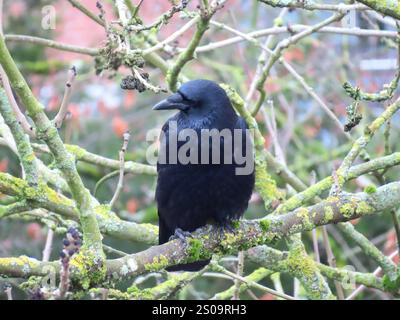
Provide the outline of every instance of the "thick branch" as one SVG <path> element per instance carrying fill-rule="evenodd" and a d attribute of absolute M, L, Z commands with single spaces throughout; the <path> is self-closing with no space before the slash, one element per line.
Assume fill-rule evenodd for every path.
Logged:
<path fill-rule="evenodd" d="M 282 272 L 287 273 L 293 276 L 296 276 L 298 270 L 298 265 L 304 263 L 299 256 L 294 255 L 289 252 L 282 252 L 267 246 L 259 246 L 249 250 L 247 257 L 254 262 L 271 270 L 270 272 Z M 323 274 L 330 279 L 340 281 L 354 279 L 356 283 L 361 284 L 381 290 L 384 290 L 383 282 L 381 278 L 369 273 L 365 273 L 355 272 L 338 268 L 333 268 L 317 262 L 317 266 Z"/>
<path fill-rule="evenodd" d="M 119 272 L 121 276 L 140 274 L 147 271 L 156 271 L 171 265 L 200 260 L 209 258 L 214 254 L 233 254 L 240 250 L 245 250 L 258 245 L 271 243 L 278 239 L 315 228 L 322 225 L 347 221 L 395 207 L 400 203 L 400 182 L 388 184 L 377 189 L 376 193 L 372 194 L 361 193 L 352 195 L 343 195 L 339 197 L 331 197 L 313 206 L 306 208 L 301 208 L 286 214 L 278 216 L 269 216 L 262 220 L 256 221 L 239 221 L 235 234 L 227 233 L 222 240 L 217 231 L 207 226 L 193 233 L 193 238 L 189 238 L 187 247 L 179 240 L 174 240 L 162 245 L 153 247 L 141 252 L 121 258 L 109 261 L 109 272 Z"/>
<path fill-rule="evenodd" d="M 57 192 L 43 184 L 39 184 L 37 188 L 30 187 L 26 181 L 11 176 L 5 173 L 0 173 L 0 192 L 9 195 L 15 196 L 19 198 L 29 201 L 29 209 L 42 208 L 58 214 L 68 219 L 79 220 L 79 212 L 74 202 L 70 199 Z M 133 222 L 124 221 L 118 218 L 116 214 L 112 212 L 108 206 L 104 205 L 94 204 L 94 210 L 101 232 L 116 238 L 132 241 L 136 241 L 151 244 L 156 243 L 158 232 L 158 228 L 150 224 L 137 224 Z M 11 211 L 7 210 L 8 215 L 14 213 L 15 210 Z M 12 208 L 2 208 L 0 211 Z M 0 218 L 4 215 L 0 213 Z"/>
<path fill-rule="evenodd" d="M 301 208 L 286 214 L 278 216 L 269 216 L 262 220 L 244 220 L 237 223 L 235 234 L 226 232 L 222 238 L 217 229 L 209 226 L 199 229 L 192 234 L 193 238 L 188 238 L 187 246 L 181 241 L 177 239 L 161 245 L 151 247 L 147 250 L 117 259 L 106 261 L 107 273 L 115 278 L 134 276 L 150 271 L 157 271 L 171 265 L 211 258 L 212 254 L 230 254 L 235 253 L 239 250 L 245 250 L 263 244 L 273 243 L 278 239 L 315 228 L 322 225 L 347 221 L 392 208 L 400 204 L 400 182 L 394 182 L 378 188 L 374 194 L 361 193 L 350 195 L 342 195 L 338 197 L 331 197 L 313 206 L 306 208 Z M 44 275 L 43 268 L 51 263 L 39 263 L 34 259 L 29 259 L 29 264 L 33 264 L 30 271 L 26 272 L 25 263 L 19 264 L 12 260 L 17 258 L 0 258 L 0 273 L 21 277 L 30 275 Z"/>
<path fill-rule="evenodd" d="M 38 170 L 36 164 L 36 158 L 31 147 L 29 139 L 25 133 L 21 125 L 18 121 L 15 114 L 14 114 L 8 101 L 6 97 L 6 94 L 4 89 L 0 87 L 0 112 L 2 115 L 6 124 L 7 124 L 15 140 L 19 158 L 25 174 L 27 182 L 31 185 L 36 185 L 38 182 Z"/>
<path fill-rule="evenodd" d="M 390 16 L 396 19 L 400 19 L 400 5 L 398 1 L 396 0 L 358 0 L 358 2 L 360 2 L 374 10 L 385 15 Z"/>

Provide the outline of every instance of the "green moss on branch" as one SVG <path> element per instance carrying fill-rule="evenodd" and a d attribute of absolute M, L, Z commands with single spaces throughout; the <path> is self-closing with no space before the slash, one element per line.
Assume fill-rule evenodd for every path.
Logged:
<path fill-rule="evenodd" d="M 43 208 L 61 215 L 69 219 L 79 220 L 79 213 L 74 202 L 70 199 L 58 193 L 41 182 L 36 189 L 28 185 L 26 181 L 12 176 L 5 173 L 0 173 L 0 192 L 8 195 L 15 196 L 15 200 L 29 200 L 29 208 Z M 156 244 L 158 236 L 158 227 L 151 224 L 139 224 L 122 220 L 111 211 L 109 207 L 102 205 L 95 205 L 93 209 L 96 215 L 102 233 L 124 240 L 135 241 L 151 244 Z M 15 212 L 15 210 L 10 211 L 6 210 L 10 213 Z"/>
<path fill-rule="evenodd" d="M 211 16 L 207 16 L 203 17 L 198 16 L 197 20 L 197 28 L 194 35 L 186 49 L 179 55 L 176 61 L 168 71 L 167 70 L 166 80 L 171 91 L 174 92 L 177 90 L 177 84 L 179 75 L 181 71 L 185 65 L 187 63 L 194 58 L 195 51 L 199 44 L 202 37 L 208 28 Z"/>
<path fill-rule="evenodd" d="M 9 128 L 15 140 L 19 158 L 22 166 L 26 175 L 27 182 L 31 185 L 36 185 L 38 182 L 38 169 L 36 163 L 36 158 L 33 152 L 28 136 L 25 134 L 23 129 L 12 110 L 10 105 L 7 99 L 5 91 L 3 88 L 0 88 L 0 112 L 3 117 L 5 122 Z"/>
<path fill-rule="evenodd" d="M 396 19 L 400 19 L 400 4 L 398 0 L 359 0 L 359 2 L 364 4 L 374 10 L 384 15 L 387 15 L 392 17 Z"/>

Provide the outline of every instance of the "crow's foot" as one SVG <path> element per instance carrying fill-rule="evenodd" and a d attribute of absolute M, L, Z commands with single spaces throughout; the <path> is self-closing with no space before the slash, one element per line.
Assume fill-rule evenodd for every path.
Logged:
<path fill-rule="evenodd" d="M 186 238 L 189 237 L 191 237 L 191 233 L 187 231 L 185 231 L 179 228 L 176 228 L 173 235 L 169 238 L 170 242 L 172 240 L 179 239 L 186 244 L 187 242 Z"/>
<path fill-rule="evenodd" d="M 232 233 L 235 234 L 236 232 L 236 231 L 233 225 L 232 221 L 226 221 L 217 226 L 218 233 L 220 238 L 223 238 L 226 232 Z"/>

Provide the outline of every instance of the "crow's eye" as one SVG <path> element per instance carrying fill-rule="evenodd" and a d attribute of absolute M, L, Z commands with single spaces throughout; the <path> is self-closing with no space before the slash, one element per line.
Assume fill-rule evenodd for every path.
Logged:
<path fill-rule="evenodd" d="M 178 89 L 177 93 L 182 97 L 183 101 L 189 102 L 192 103 L 195 101 L 191 99 L 190 99 L 184 94 L 180 91 Z"/>

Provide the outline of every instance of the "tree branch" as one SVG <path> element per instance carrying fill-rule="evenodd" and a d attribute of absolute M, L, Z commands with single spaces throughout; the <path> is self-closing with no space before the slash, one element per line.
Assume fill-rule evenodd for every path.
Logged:
<path fill-rule="evenodd" d="M 103 258 L 102 245 L 102 238 L 91 204 L 91 198 L 89 193 L 85 188 L 75 166 L 72 158 L 65 148 L 57 130 L 48 118 L 44 112 L 44 108 L 34 96 L 22 75 L 15 64 L 6 46 L 3 36 L 0 36 L 0 63 L 3 67 L 10 81 L 11 86 L 16 92 L 26 107 L 30 116 L 36 125 L 38 138 L 43 139 L 51 151 L 54 157 L 58 167 L 62 172 L 78 205 L 80 216 L 80 222 L 83 230 L 84 238 L 84 245 L 94 251 L 98 259 Z"/>
<path fill-rule="evenodd" d="M 38 45 L 52 48 L 60 50 L 78 53 L 93 56 L 99 55 L 100 50 L 96 48 L 88 48 L 72 45 L 67 44 L 51 40 L 38 37 L 25 35 L 20 35 L 8 34 L 4 36 L 7 42 L 19 42 L 30 43 Z"/>
<path fill-rule="evenodd" d="M 212 254 L 229 254 L 236 253 L 240 250 L 245 250 L 259 245 L 271 243 L 294 234 L 311 230 L 319 226 L 346 221 L 377 213 L 400 205 L 400 182 L 394 182 L 378 188 L 374 194 L 361 193 L 353 194 L 344 194 L 339 197 L 331 197 L 315 205 L 305 208 L 300 208 L 294 211 L 278 216 L 269 216 L 261 220 L 243 220 L 237 223 L 235 233 L 225 233 L 222 237 L 216 228 L 208 226 L 202 228 L 192 233 L 192 237 L 188 238 L 187 245 L 178 239 L 158 246 L 154 246 L 144 251 L 119 258 L 106 261 L 107 273 L 117 279 L 141 274 L 150 271 L 160 270 L 168 266 L 178 264 L 211 258 Z M 46 271 L 42 269 L 50 265 L 59 271 L 59 262 L 44 263 L 24 256 L 23 258 L 0 258 L 0 273 L 17 277 L 23 277 L 29 275 L 45 275 Z"/>
<path fill-rule="evenodd" d="M 26 135 L 22 127 L 11 108 L 11 107 L 7 100 L 5 90 L 0 87 L 0 113 L 3 117 L 5 122 L 8 126 L 15 140 L 19 158 L 25 174 L 28 184 L 35 186 L 38 182 L 38 169 L 36 163 L 36 158 L 31 147 L 29 139 Z"/>
<path fill-rule="evenodd" d="M 392 17 L 396 19 L 400 19 L 400 8 L 399 4 L 397 0 L 392 1 L 372 0 L 358 0 L 358 2 L 360 2 L 374 10 L 385 15 L 391 16 Z"/>

